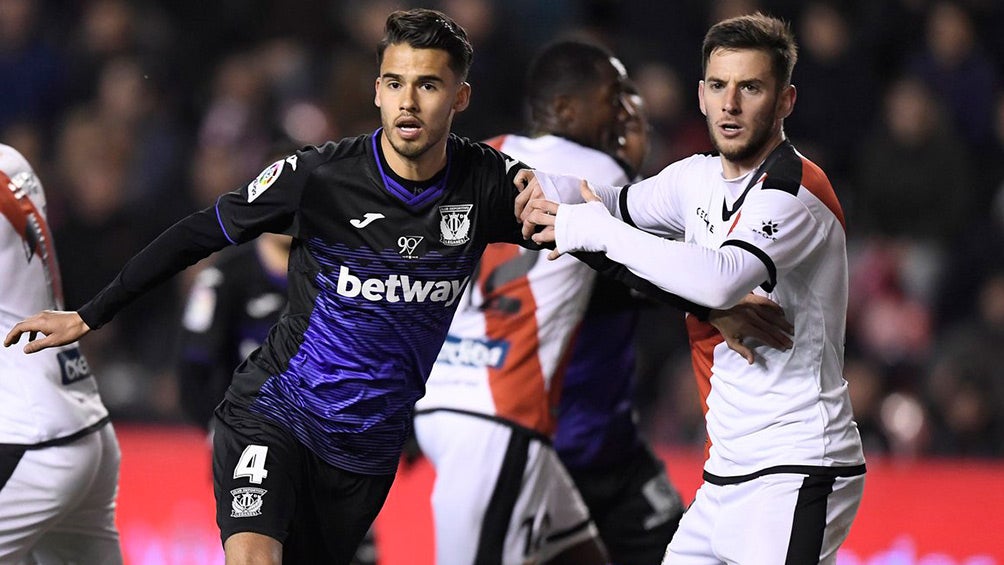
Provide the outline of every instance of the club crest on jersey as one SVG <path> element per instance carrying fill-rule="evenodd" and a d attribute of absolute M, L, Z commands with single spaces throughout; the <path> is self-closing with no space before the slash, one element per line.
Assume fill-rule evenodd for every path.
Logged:
<path fill-rule="evenodd" d="M 470 219 L 469 214 L 473 207 L 473 204 L 463 204 L 461 205 L 447 205 L 439 207 L 441 217 L 440 226 L 441 233 L 440 238 L 441 243 L 448 246 L 458 246 L 470 241 Z"/>
<path fill-rule="evenodd" d="M 397 243 L 399 249 L 399 253 L 403 258 L 414 259 L 419 258 L 416 254 L 417 248 L 425 238 L 423 236 L 413 235 L 403 235 L 398 238 Z"/>
<path fill-rule="evenodd" d="M 255 487 L 241 487 L 230 491 L 232 495 L 232 499 L 231 518 L 238 518 L 251 517 L 261 515 L 261 510 L 263 503 L 263 497 L 268 490 Z"/>
<path fill-rule="evenodd" d="M 284 166 L 285 160 L 279 160 L 274 163 L 262 171 L 257 178 L 248 184 L 248 203 L 252 202 L 268 189 L 277 179 L 280 175 Z"/>

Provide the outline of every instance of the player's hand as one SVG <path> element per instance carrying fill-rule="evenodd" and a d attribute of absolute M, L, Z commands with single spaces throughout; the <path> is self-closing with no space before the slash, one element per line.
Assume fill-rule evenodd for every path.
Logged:
<path fill-rule="evenodd" d="M 556 239 L 555 225 L 556 217 L 560 204 L 541 198 L 529 200 L 524 212 L 523 235 L 539 245 L 544 246 L 555 243 Z M 548 255 L 548 259 L 555 260 L 560 254 L 555 247 Z"/>
<path fill-rule="evenodd" d="M 515 199 L 514 208 L 515 215 L 518 222 L 525 222 L 526 208 L 529 200 L 543 198 L 544 194 L 536 177 L 533 170 L 527 169 L 521 169 L 516 175 L 514 179 L 514 183 L 519 193 Z M 524 233 L 524 239 L 528 239 L 530 234 Z"/>
<path fill-rule="evenodd" d="M 523 228 L 524 236 L 529 235 L 534 242 L 543 246 L 553 243 L 554 249 L 548 254 L 548 259 L 553 260 L 559 257 L 562 253 L 557 247 L 555 226 L 559 209 L 563 206 L 578 209 L 583 206 L 587 206 L 594 202 L 601 202 L 600 198 L 596 195 L 586 181 L 582 180 L 580 184 L 580 194 L 584 201 L 584 204 L 559 204 L 542 198 L 531 200 L 528 204 L 524 213 L 525 217 Z M 606 209 L 601 206 L 602 214 L 609 215 Z"/>
<path fill-rule="evenodd" d="M 8 347 L 20 341 L 23 334 L 28 333 L 28 342 L 23 349 L 25 353 L 33 353 L 44 349 L 68 344 L 77 341 L 91 330 L 77 312 L 69 312 L 45 310 L 16 324 L 5 337 L 4 346 Z M 39 332 L 46 337 L 37 339 Z"/>
<path fill-rule="evenodd" d="M 794 328 L 784 315 L 783 309 L 776 303 L 765 297 L 749 294 L 740 303 L 726 311 L 712 310 L 709 316 L 709 322 L 722 334 L 728 347 L 741 355 L 752 365 L 755 361 L 753 349 L 746 344 L 746 339 L 753 339 L 778 350 L 788 350 L 793 346 L 790 336 L 794 333 Z"/>

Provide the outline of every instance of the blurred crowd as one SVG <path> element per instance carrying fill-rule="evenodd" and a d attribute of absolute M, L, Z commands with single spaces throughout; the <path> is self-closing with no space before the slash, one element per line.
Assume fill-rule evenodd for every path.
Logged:
<path fill-rule="evenodd" d="M 379 125 L 373 101 L 377 43 L 390 10 L 421 5 L 441 9 L 465 26 L 475 46 L 472 105 L 455 123 L 457 133 L 476 139 L 521 130 L 523 70 L 536 48 L 557 37 L 579 36 L 603 42 L 622 58 L 647 101 L 656 139 L 645 172 L 651 175 L 678 158 L 711 148 L 697 104 L 701 38 L 710 23 L 759 9 L 791 21 L 801 48 L 793 80 L 799 97 L 785 130 L 798 148 L 827 172 L 843 204 L 848 224 L 852 272 L 846 374 L 868 455 L 1004 457 L 1004 33 L 1004 3 L 995 0 L 941 1 L 917 0 L 681 0 L 667 3 L 642 0 L 357 0 L 171 0 L 0 0 L 0 140 L 17 148 L 33 163 L 46 187 L 68 307 L 74 310 L 104 286 L 129 257 L 171 223 L 257 175 L 274 143 L 283 139 L 310 144 L 371 131 Z M 83 342 L 108 406 L 118 420 L 181 422 L 176 390 L 175 345 L 190 272 L 149 294 Z M 654 306 L 645 316 L 640 362 L 639 415 L 652 440 L 663 443 L 700 444 L 703 425 L 680 312 Z"/>

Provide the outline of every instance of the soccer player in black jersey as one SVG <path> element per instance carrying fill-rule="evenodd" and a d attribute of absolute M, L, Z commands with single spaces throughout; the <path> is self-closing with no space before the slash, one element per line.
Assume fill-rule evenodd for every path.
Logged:
<path fill-rule="evenodd" d="M 113 282 L 77 312 L 44 311 L 15 325 L 4 340 L 8 347 L 24 333 L 35 339 L 24 348 L 27 353 L 70 342 L 107 323 L 121 308 L 155 285 L 219 249 L 251 240 L 263 233 L 285 233 L 293 237 L 289 261 L 288 308 L 263 343 L 236 370 L 225 400 L 215 411 L 214 476 L 218 521 L 228 563 L 347 563 L 383 503 L 392 482 L 403 443 L 410 433 L 413 404 L 423 393 L 425 379 L 442 344 L 458 300 L 486 244 L 495 241 L 522 242 L 519 225 L 513 217 L 514 176 L 524 165 L 490 148 L 450 134 L 452 119 L 469 104 L 471 88 L 465 81 L 473 53 L 465 31 L 441 12 L 418 9 L 390 14 L 378 54 L 380 67 L 375 98 L 384 125 L 374 133 L 303 149 L 273 163 L 255 179 L 220 198 L 214 206 L 181 220 L 128 262 Z"/>

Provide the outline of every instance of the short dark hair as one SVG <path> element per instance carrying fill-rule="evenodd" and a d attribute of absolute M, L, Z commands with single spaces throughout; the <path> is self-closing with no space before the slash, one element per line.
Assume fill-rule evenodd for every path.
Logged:
<path fill-rule="evenodd" d="M 450 67 L 461 79 L 465 80 L 473 60 L 473 48 L 465 30 L 448 16 L 441 12 L 429 9 L 414 9 L 405 11 L 394 11 L 386 18 L 385 33 L 377 49 L 378 66 L 382 64 L 384 53 L 389 45 L 405 43 L 415 49 L 438 49 L 446 51 L 450 57 Z"/>
<path fill-rule="evenodd" d="M 724 20 L 712 26 L 708 31 L 704 39 L 702 51 L 702 72 L 706 73 L 708 63 L 712 52 L 719 48 L 730 49 L 757 49 L 766 51 L 771 57 L 773 74 L 778 80 L 778 90 L 790 84 L 793 70 L 797 60 L 797 46 L 792 32 L 788 24 L 780 19 L 758 12 L 752 15 L 746 15 Z"/>
<path fill-rule="evenodd" d="M 601 70 L 608 66 L 613 54 L 607 49 L 599 45 L 578 40 L 560 40 L 549 44 L 540 50 L 531 61 L 527 74 L 525 87 L 526 97 L 531 123 L 536 123 L 549 112 L 549 105 L 556 96 L 580 93 L 584 89 L 595 86 L 597 81 L 602 78 Z"/>

